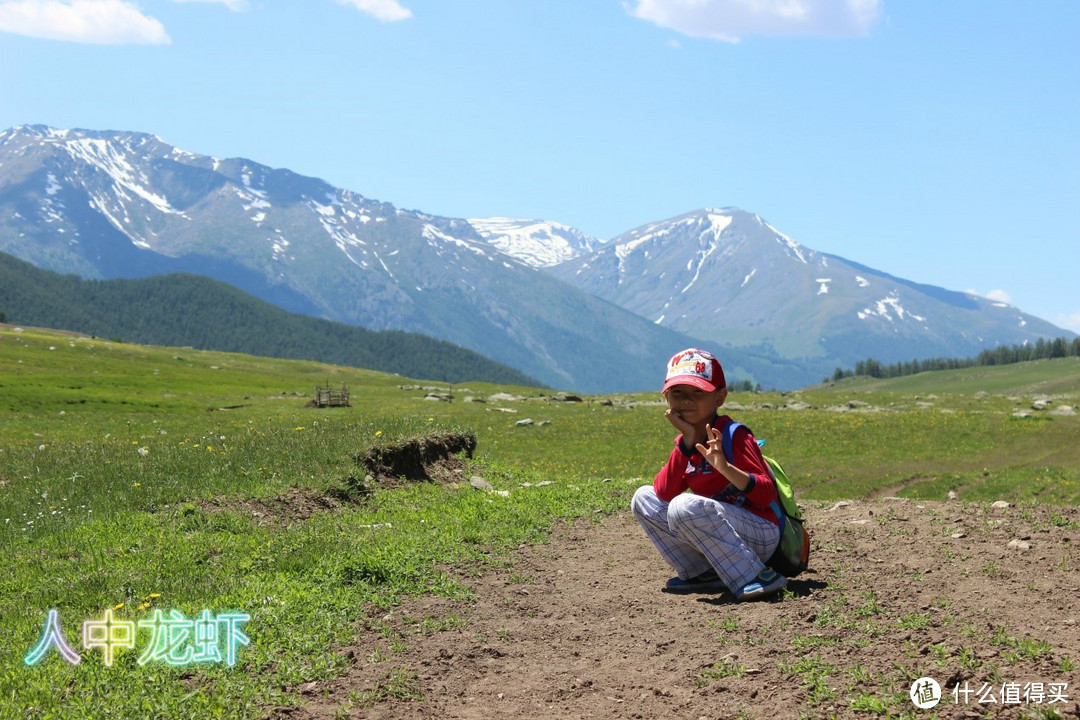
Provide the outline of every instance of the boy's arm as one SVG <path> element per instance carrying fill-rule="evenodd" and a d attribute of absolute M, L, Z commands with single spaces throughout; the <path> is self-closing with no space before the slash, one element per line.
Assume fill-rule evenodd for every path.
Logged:
<path fill-rule="evenodd" d="M 654 490 L 660 499 L 667 502 L 686 490 L 688 486 L 686 478 L 686 468 L 690 458 L 683 445 L 681 434 L 668 460 L 658 473 L 654 481 Z"/>
<path fill-rule="evenodd" d="M 775 498 L 775 488 L 768 471 L 767 465 L 759 450 L 756 440 L 746 427 L 736 428 L 732 444 L 732 459 L 730 463 L 723 451 L 722 431 L 709 426 L 708 431 L 708 445 L 698 445 L 697 449 L 720 474 L 737 490 L 746 496 L 750 504 L 759 507 L 767 507 Z"/>

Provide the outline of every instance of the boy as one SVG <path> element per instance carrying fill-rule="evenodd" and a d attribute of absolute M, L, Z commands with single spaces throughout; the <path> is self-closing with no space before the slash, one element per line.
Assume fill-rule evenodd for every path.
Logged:
<path fill-rule="evenodd" d="M 732 418 L 716 413 L 726 400 L 727 392 L 722 366 L 711 353 L 693 347 L 671 357 L 662 392 L 669 406 L 664 415 L 679 432 L 674 450 L 652 485 L 637 489 L 630 507 L 650 539 L 678 575 L 666 581 L 667 592 L 712 592 L 728 588 L 740 602 L 773 595 L 786 587 L 787 579 L 764 565 L 779 543 L 779 520 L 769 506 L 777 499 L 776 490 L 755 438 L 745 426 L 736 428 L 733 438 L 731 463 L 724 455 L 721 436 Z"/>

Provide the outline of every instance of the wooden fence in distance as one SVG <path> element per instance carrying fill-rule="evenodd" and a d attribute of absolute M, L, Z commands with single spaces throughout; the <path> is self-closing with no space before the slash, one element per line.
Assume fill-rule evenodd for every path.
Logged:
<path fill-rule="evenodd" d="M 316 386 L 314 403 L 316 407 L 344 407 L 349 406 L 349 391 L 346 385 L 342 385 L 340 389 L 326 387 Z"/>

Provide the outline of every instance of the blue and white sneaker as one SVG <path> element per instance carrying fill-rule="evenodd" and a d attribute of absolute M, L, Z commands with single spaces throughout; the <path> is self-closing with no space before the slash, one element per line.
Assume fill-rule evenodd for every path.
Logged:
<path fill-rule="evenodd" d="M 756 578 L 736 593 L 736 600 L 741 601 L 748 601 L 766 597 L 774 594 L 784 589 L 787 584 L 787 578 L 781 575 L 770 568 L 765 568 Z"/>
<path fill-rule="evenodd" d="M 666 583 L 664 590 L 671 593 L 705 593 L 722 591 L 726 586 L 712 568 L 694 578 L 684 579 L 677 577 L 670 578 Z"/>

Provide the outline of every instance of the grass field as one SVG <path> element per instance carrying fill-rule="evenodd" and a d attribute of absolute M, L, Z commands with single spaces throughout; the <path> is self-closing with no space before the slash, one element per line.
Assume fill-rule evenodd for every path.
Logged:
<path fill-rule="evenodd" d="M 468 595 L 453 577 L 507 562 L 509 552 L 523 542 L 541 542 L 557 518 L 573 522 L 626 508 L 635 485 L 652 477 L 670 450 L 673 433 L 653 393 L 557 402 L 541 398 L 542 390 L 470 384 L 449 388 L 453 403 L 424 400 L 428 383 L 355 369 L 184 349 L 140 347 L 46 331 L 0 327 L 0 546 L 11 570 L 0 577 L 0 717 L 257 717 L 269 706 L 296 703 L 298 685 L 338 674 L 347 660 L 333 651 L 348 641 L 357 623 L 412 594 Z M 768 441 L 765 450 L 783 462 L 804 501 L 891 495 L 943 499 L 953 490 L 963 499 L 1080 504 L 1080 419 L 1061 410 L 1080 402 L 1080 364 L 1074 359 L 926 374 L 888 381 L 849 381 L 799 392 L 731 395 L 729 412 Z M 109 610 L 119 622 L 149 622 L 158 611 L 191 620 L 203 614 L 245 613 L 250 644 L 240 647 L 234 668 L 215 661 L 170 664 L 160 656 L 139 664 L 147 643 L 119 651 L 109 668 L 100 649 L 85 649 L 79 641 L 83 621 L 100 621 Z M 461 483 L 418 483 L 366 493 L 357 454 L 446 430 L 475 433 L 477 452 Z M 63 661 L 55 651 L 31 667 L 23 661 L 41 637 L 49 609 L 56 609 L 64 636 L 82 658 L 76 666 Z M 320 410 L 305 407 L 316 385 L 349 385 L 353 407 Z M 481 475 L 503 494 L 475 491 L 467 476 Z M 465 402 L 504 391 L 524 399 Z M 1044 410 L 1032 407 L 1043 396 L 1051 400 Z"/>

